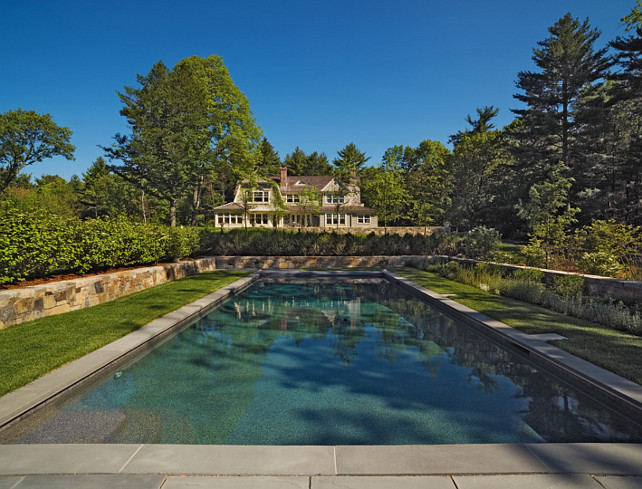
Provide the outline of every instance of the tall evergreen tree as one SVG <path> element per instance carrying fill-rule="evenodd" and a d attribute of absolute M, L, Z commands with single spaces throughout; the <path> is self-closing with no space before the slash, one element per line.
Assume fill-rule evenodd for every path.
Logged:
<path fill-rule="evenodd" d="M 361 152 L 353 142 L 351 142 L 338 152 L 338 156 L 333 161 L 336 175 L 341 179 L 346 181 L 349 180 L 352 173 L 360 175 L 366 162 L 371 158 L 366 156 L 365 152 Z"/>
<path fill-rule="evenodd" d="M 468 116 L 467 121 L 471 127 L 452 136 L 454 147 L 452 155 L 449 159 L 448 170 L 452 180 L 452 188 L 451 201 L 446 212 L 446 218 L 456 229 L 470 229 L 476 226 L 483 225 L 498 228 L 505 235 L 512 234 L 506 223 L 515 224 L 513 204 L 506 201 L 511 193 L 507 185 L 507 180 L 512 163 L 510 148 L 511 144 L 506 131 L 494 129 L 494 125 L 491 121 L 499 111 L 491 106 L 477 109 L 478 119 Z"/>
<path fill-rule="evenodd" d="M 306 165 L 307 155 L 301 148 L 297 146 L 293 152 L 286 155 L 284 162 L 288 170 L 288 174 L 302 176 Z"/>
<path fill-rule="evenodd" d="M 271 176 L 279 174 L 281 163 L 278 153 L 269 141 L 264 137 L 258 147 L 256 161 L 257 171 L 263 176 Z"/>
<path fill-rule="evenodd" d="M 596 49 L 595 44 L 600 34 L 599 30 L 591 28 L 587 19 L 581 22 L 568 13 L 549 28 L 550 37 L 537 43 L 539 47 L 533 49 L 533 60 L 539 69 L 539 72 L 519 72 L 516 84 L 521 93 L 514 95 L 516 99 L 526 104 L 528 108 L 513 110 L 520 116 L 521 125 L 517 135 L 520 144 L 518 155 L 522 169 L 525 193 L 535 183 L 542 180 L 558 162 L 562 162 L 576 181 L 571 193 L 571 199 L 585 187 L 583 150 L 578 142 L 578 134 L 582 129 L 578 116 L 585 107 L 586 97 L 599 81 L 606 77 L 611 61 L 606 55 L 606 48 Z"/>
<path fill-rule="evenodd" d="M 292 153 L 286 155 L 284 162 L 288 169 L 288 174 L 300 176 L 305 175 L 313 175 L 330 176 L 332 173 L 332 168 L 325 153 L 314 152 L 309 155 L 308 156 L 301 148 L 297 147 Z"/>

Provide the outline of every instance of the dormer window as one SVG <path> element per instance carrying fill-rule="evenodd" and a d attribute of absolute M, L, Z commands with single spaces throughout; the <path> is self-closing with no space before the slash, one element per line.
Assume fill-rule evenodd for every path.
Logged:
<path fill-rule="evenodd" d="M 306 182 L 302 180 L 298 180 L 295 184 L 296 185 L 306 185 Z"/>
<path fill-rule="evenodd" d="M 344 196 L 339 194 L 326 194 L 326 203 L 329 204 L 342 204 L 346 201 L 345 200 Z"/>
<path fill-rule="evenodd" d="M 286 194 L 286 202 L 289 203 L 299 203 L 300 201 L 300 196 L 297 194 Z"/>
<path fill-rule="evenodd" d="M 269 202 L 269 192 L 267 191 L 253 191 L 252 195 L 253 197 L 253 202 L 258 203 L 265 203 Z"/>

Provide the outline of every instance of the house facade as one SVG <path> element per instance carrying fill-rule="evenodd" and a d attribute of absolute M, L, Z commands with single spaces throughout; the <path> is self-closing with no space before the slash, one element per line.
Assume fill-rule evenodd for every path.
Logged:
<path fill-rule="evenodd" d="M 214 226 L 227 228 L 252 227 L 278 227 L 293 228 L 316 227 L 328 228 L 337 227 L 364 228 L 377 227 L 378 223 L 376 212 L 362 204 L 358 177 L 353 178 L 350 183 L 344 183 L 332 177 L 322 176 L 287 176 L 287 168 L 281 167 L 279 176 L 257 181 L 252 187 L 248 181 L 239 182 L 235 190 L 234 201 L 214 208 Z"/>

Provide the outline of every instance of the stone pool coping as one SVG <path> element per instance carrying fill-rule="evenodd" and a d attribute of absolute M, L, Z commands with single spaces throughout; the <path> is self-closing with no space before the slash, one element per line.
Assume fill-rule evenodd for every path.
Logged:
<path fill-rule="evenodd" d="M 548 444 L 533 444 L 362 446 L 224 446 L 192 445 L 80 445 L 0 445 L 0 488 L 41 487 L 106 487 L 122 483 L 124 487 L 294 487 L 317 488 L 338 486 L 347 488 L 406 487 L 548 487 L 553 483 L 563 483 L 559 487 L 602 487 L 623 488 L 642 486 L 642 444 Z M 63 390 L 81 382 L 95 371 L 104 369 L 133 351 L 140 352 L 187 322 L 205 313 L 227 298 L 249 286 L 260 274 L 253 274 L 157 320 L 125 337 L 0 398 L 0 426 L 25 413 L 35 405 L 41 405 Z M 566 353 L 540 340 L 520 332 L 436 293 L 389 272 L 289 272 L 264 272 L 260 276 L 369 277 L 385 277 L 472 321 L 488 325 L 497 334 L 516 345 L 549 357 L 589 378 L 596 374 L 595 387 L 604 384 L 616 393 L 630 395 L 633 404 L 642 400 L 642 387 Z"/>

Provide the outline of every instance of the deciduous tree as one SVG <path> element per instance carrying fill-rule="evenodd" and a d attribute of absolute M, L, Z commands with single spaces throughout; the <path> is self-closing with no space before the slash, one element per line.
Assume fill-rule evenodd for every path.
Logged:
<path fill-rule="evenodd" d="M 161 62 L 157 63 L 146 76 L 138 76 L 139 88 L 127 87 L 119 95 L 124 106 L 120 113 L 126 117 L 131 129 L 131 135 L 116 135 L 114 146 L 104 149 L 111 160 L 121 160 L 121 165 L 114 167 L 118 173 L 144 190 L 168 202 L 170 207 L 170 224 L 176 226 L 176 203 L 190 191 L 193 195 L 194 214 L 198 212 L 201 192 L 206 178 L 221 175 L 223 190 L 243 172 L 254 168 L 254 150 L 261 133 L 249 108 L 249 101 L 233 82 L 220 57 L 213 55 L 206 58 L 193 57 L 181 60 L 172 71 Z"/>
<path fill-rule="evenodd" d="M 39 114 L 34 111 L 28 111 L 21 109 L 16 109 L 0 114 L 0 195 L 16 179 L 19 173 L 27 166 L 55 156 L 62 156 L 70 160 L 74 159 L 73 155 L 75 148 L 70 142 L 72 131 L 66 127 L 60 127 L 54 122 L 49 114 Z"/>

